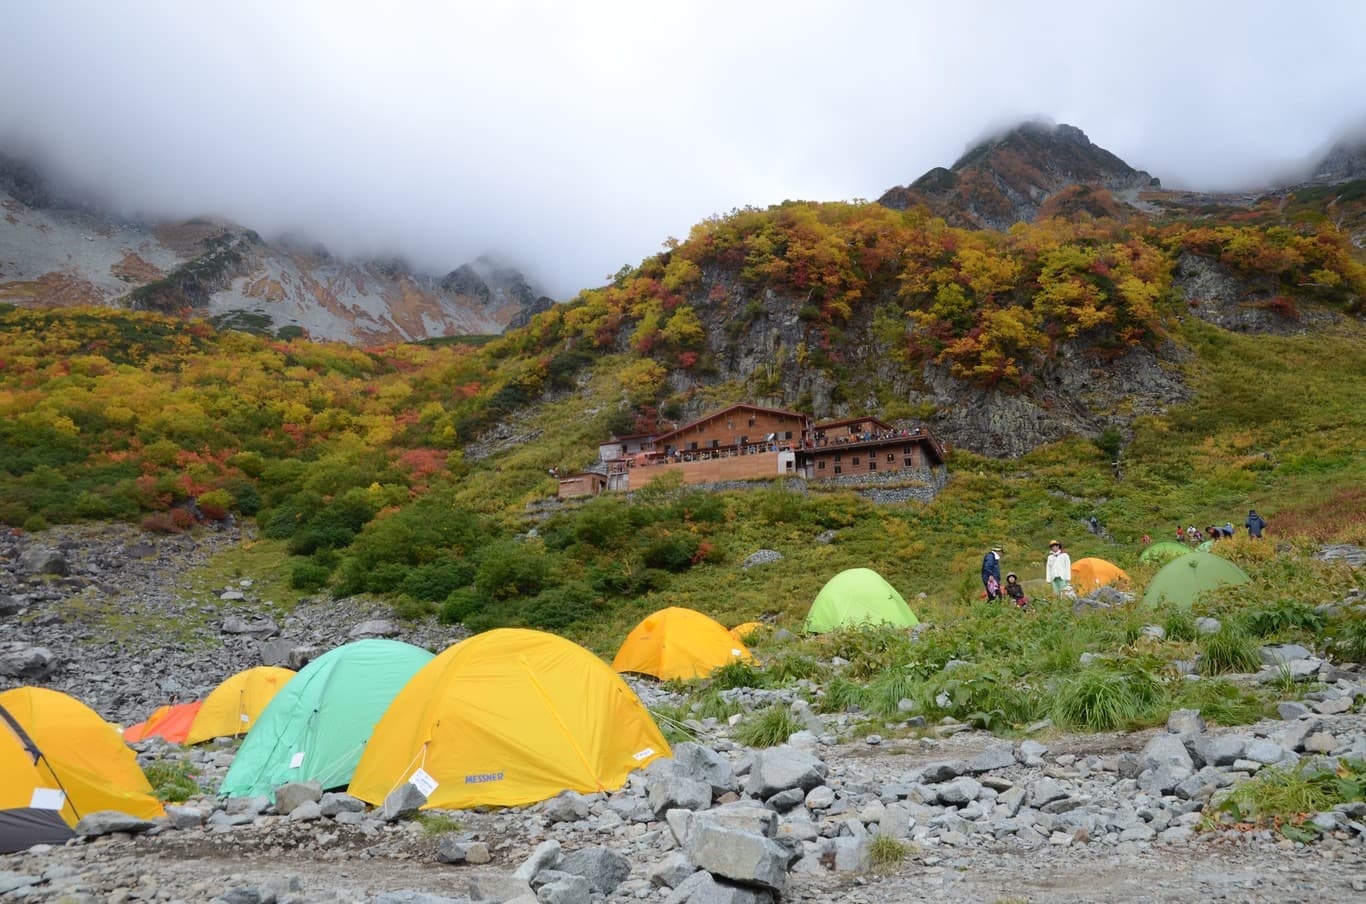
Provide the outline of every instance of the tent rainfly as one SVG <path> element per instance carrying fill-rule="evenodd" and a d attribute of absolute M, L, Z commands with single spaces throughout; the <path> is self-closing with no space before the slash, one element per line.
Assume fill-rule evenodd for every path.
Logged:
<path fill-rule="evenodd" d="M 1220 586 L 1245 583 L 1249 580 L 1248 576 L 1234 564 L 1211 553 L 1192 551 L 1188 555 L 1177 558 L 1163 566 L 1151 580 L 1143 598 L 1145 605 L 1155 606 L 1165 601 L 1188 610 L 1199 595 Z"/>
<path fill-rule="evenodd" d="M 630 631 L 615 656 L 611 667 L 618 672 L 631 672 L 653 676 L 662 680 L 691 679 L 706 676 L 716 669 L 733 661 L 753 659 L 747 647 L 722 625 L 704 614 L 688 608 L 670 607 L 651 614 Z"/>
<path fill-rule="evenodd" d="M 804 629 L 809 632 L 827 632 L 843 627 L 852 627 L 869 624 L 887 624 L 903 627 L 914 627 L 920 623 L 897 590 L 879 574 L 869 568 L 855 568 L 843 571 L 829 580 L 818 594 L 804 622 Z"/>

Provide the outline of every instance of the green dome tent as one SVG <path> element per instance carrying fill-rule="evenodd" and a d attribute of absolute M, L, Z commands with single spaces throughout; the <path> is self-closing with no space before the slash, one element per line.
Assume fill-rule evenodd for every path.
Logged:
<path fill-rule="evenodd" d="M 1142 562 L 1165 562 L 1188 554 L 1191 550 L 1187 545 L 1171 540 L 1164 540 L 1149 545 L 1140 553 L 1139 558 Z"/>
<path fill-rule="evenodd" d="M 804 630 L 818 633 L 861 624 L 888 624 L 910 628 L 920 623 L 899 593 L 878 572 L 865 568 L 856 568 L 843 571 L 829 580 L 818 594 L 804 622 Z"/>
<path fill-rule="evenodd" d="M 1151 580 L 1143 598 L 1145 605 L 1154 606 L 1165 600 L 1183 609 L 1188 609 L 1199 594 L 1223 585 L 1239 584 L 1249 581 L 1248 576 L 1234 564 L 1211 553 L 1193 551 L 1186 555 L 1178 558 L 1164 565 Z"/>
<path fill-rule="evenodd" d="M 373 729 L 399 691 L 434 655 L 410 644 L 384 639 L 366 639 L 347 644 L 324 654 L 306 666 L 275 695 L 246 736 L 223 781 L 218 794 L 233 797 L 274 796 L 274 788 L 286 782 L 318 781 L 324 789 L 343 787 L 349 783 Z"/>

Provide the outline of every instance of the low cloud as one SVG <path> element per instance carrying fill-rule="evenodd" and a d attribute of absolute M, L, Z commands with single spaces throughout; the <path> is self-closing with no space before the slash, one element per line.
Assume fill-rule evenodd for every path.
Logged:
<path fill-rule="evenodd" d="M 195 4 L 68 2 L 11 5 L 0 46 L 0 147 L 38 153 L 72 183 L 97 189 L 122 209 L 163 216 L 224 215 L 264 233 L 304 233 L 345 254 L 397 255 L 439 273 L 487 251 L 521 263 L 562 299 L 653 252 L 710 214 L 792 198 L 823 200 L 873 198 L 937 165 L 950 165 L 982 130 L 1040 116 L 1079 126 L 1097 143 L 1172 186 L 1230 190 L 1265 182 L 1362 120 L 1361 60 L 1366 58 L 1366 4 L 1322 3 L 1289 14 L 1281 4 L 1026 4 L 855 3 L 812 7 L 792 3 L 360 4 L 250 0 L 212 8 Z M 1292 41 L 1312 14 L 1314 41 Z"/>

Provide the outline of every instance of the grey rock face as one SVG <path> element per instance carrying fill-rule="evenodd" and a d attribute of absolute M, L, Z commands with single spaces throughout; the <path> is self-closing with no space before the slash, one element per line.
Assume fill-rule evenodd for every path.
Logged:
<path fill-rule="evenodd" d="M 18 570 L 20 574 L 31 575 L 43 575 L 66 576 L 70 575 L 70 566 L 65 556 L 59 551 L 43 547 L 31 547 L 21 554 L 18 561 Z"/>
<path fill-rule="evenodd" d="M 647 872 L 647 877 L 654 887 L 678 888 L 684 881 L 697 872 L 697 868 L 683 853 L 675 851 L 671 853 L 662 860 L 650 866 Z"/>
<path fill-rule="evenodd" d="M 712 799 L 712 788 L 708 783 L 681 775 L 661 773 L 647 780 L 646 792 L 648 804 L 655 815 L 661 816 L 670 809 L 700 810 L 710 806 Z"/>
<path fill-rule="evenodd" d="M 113 810 L 106 810 L 87 814 L 79 820 L 74 830 L 77 835 L 83 837 L 93 837 L 115 833 L 139 834 L 153 828 L 155 822 Z"/>
<path fill-rule="evenodd" d="M 690 860 L 703 869 L 727 879 L 749 885 L 758 885 L 781 894 L 785 890 L 788 880 L 787 868 L 788 852 L 771 839 L 758 834 L 728 829 L 712 823 L 698 822 L 691 829 L 686 853 Z"/>
<path fill-rule="evenodd" d="M 322 788 L 319 782 L 289 782 L 276 787 L 274 791 L 277 811 L 283 814 L 289 814 L 305 802 L 320 803 L 322 796 Z"/>
<path fill-rule="evenodd" d="M 1182 735 L 1187 734 L 1200 734 L 1206 731 L 1206 723 L 1198 710 L 1184 709 L 1171 711 L 1167 723 L 1167 731 L 1172 734 Z"/>
<path fill-rule="evenodd" d="M 591 811 L 591 803 L 582 795 L 572 791 L 565 791 L 545 803 L 545 811 L 547 818 L 550 822 L 573 822 L 579 820 L 586 819 Z"/>
<path fill-rule="evenodd" d="M 764 799 L 789 788 L 800 788 L 804 791 L 808 791 L 824 782 L 827 771 L 826 765 L 813 755 L 787 746 L 779 746 L 757 753 L 745 790 L 752 795 Z"/>
<path fill-rule="evenodd" d="M 1140 756 L 1141 768 L 1145 771 L 1169 765 L 1183 768 L 1190 771 L 1194 768 L 1192 760 L 1182 741 L 1173 735 L 1156 735 L 1145 747 Z"/>
<path fill-rule="evenodd" d="M 568 875 L 545 884 L 538 889 L 536 897 L 539 904 L 589 904 L 592 897 L 592 890 L 587 879 L 576 875 Z"/>
<path fill-rule="evenodd" d="M 196 828 L 204 824 L 207 814 L 204 810 L 194 807 L 167 805 L 165 810 L 169 824 L 176 829 L 187 829 Z"/>
<path fill-rule="evenodd" d="M 713 795 L 717 797 L 738 788 L 734 771 L 729 762 L 713 749 L 691 742 L 683 742 L 673 747 L 673 762 L 675 771 L 690 778 L 708 783 L 711 787 Z"/>
<path fill-rule="evenodd" d="M 547 840 L 539 844 L 530 855 L 514 872 L 514 877 L 520 880 L 529 882 L 542 870 L 552 868 L 558 864 L 561 854 L 561 844 L 555 840 Z"/>
<path fill-rule="evenodd" d="M 366 806 L 364 802 L 348 794 L 337 792 L 328 792 L 323 794 L 320 800 L 320 813 L 326 817 L 334 817 L 341 813 L 349 812 L 354 813 L 363 813 Z"/>
<path fill-rule="evenodd" d="M 716 878 L 706 871 L 699 871 L 679 885 L 665 900 L 665 904 L 773 904 L 775 898 L 773 894 L 766 890 L 741 887 Z"/>
<path fill-rule="evenodd" d="M 784 558 L 781 553 L 770 549 L 761 549 L 746 557 L 741 566 L 745 570 L 756 566 L 773 562 L 780 561 Z"/>
<path fill-rule="evenodd" d="M 426 796 L 410 783 L 405 782 L 389 794 L 384 800 L 380 813 L 380 818 L 387 822 L 392 822 L 415 815 L 427 801 Z"/>
<path fill-rule="evenodd" d="M 50 650 L 44 647 L 22 642 L 0 643 L 0 676 L 28 683 L 44 680 L 53 673 L 58 665 L 56 659 Z"/>
<path fill-rule="evenodd" d="M 626 857 L 605 847 L 593 847 L 576 851 L 564 857 L 557 868 L 563 872 L 584 878 L 592 891 L 609 896 L 630 874 L 630 864 Z"/>
<path fill-rule="evenodd" d="M 376 637 L 392 637 L 398 635 L 400 632 L 393 622 L 386 619 L 372 619 L 363 622 L 352 628 L 348 636 L 352 639 L 358 639 Z"/>

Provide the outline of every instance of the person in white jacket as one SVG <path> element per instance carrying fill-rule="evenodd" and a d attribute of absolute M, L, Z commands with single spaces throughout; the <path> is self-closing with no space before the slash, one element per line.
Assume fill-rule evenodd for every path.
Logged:
<path fill-rule="evenodd" d="M 1046 578 L 1051 584 L 1055 593 L 1061 596 L 1066 594 L 1070 590 L 1071 570 L 1071 562 L 1069 554 L 1064 550 L 1060 542 L 1055 539 L 1049 542 L 1049 553 L 1046 565 Z"/>

